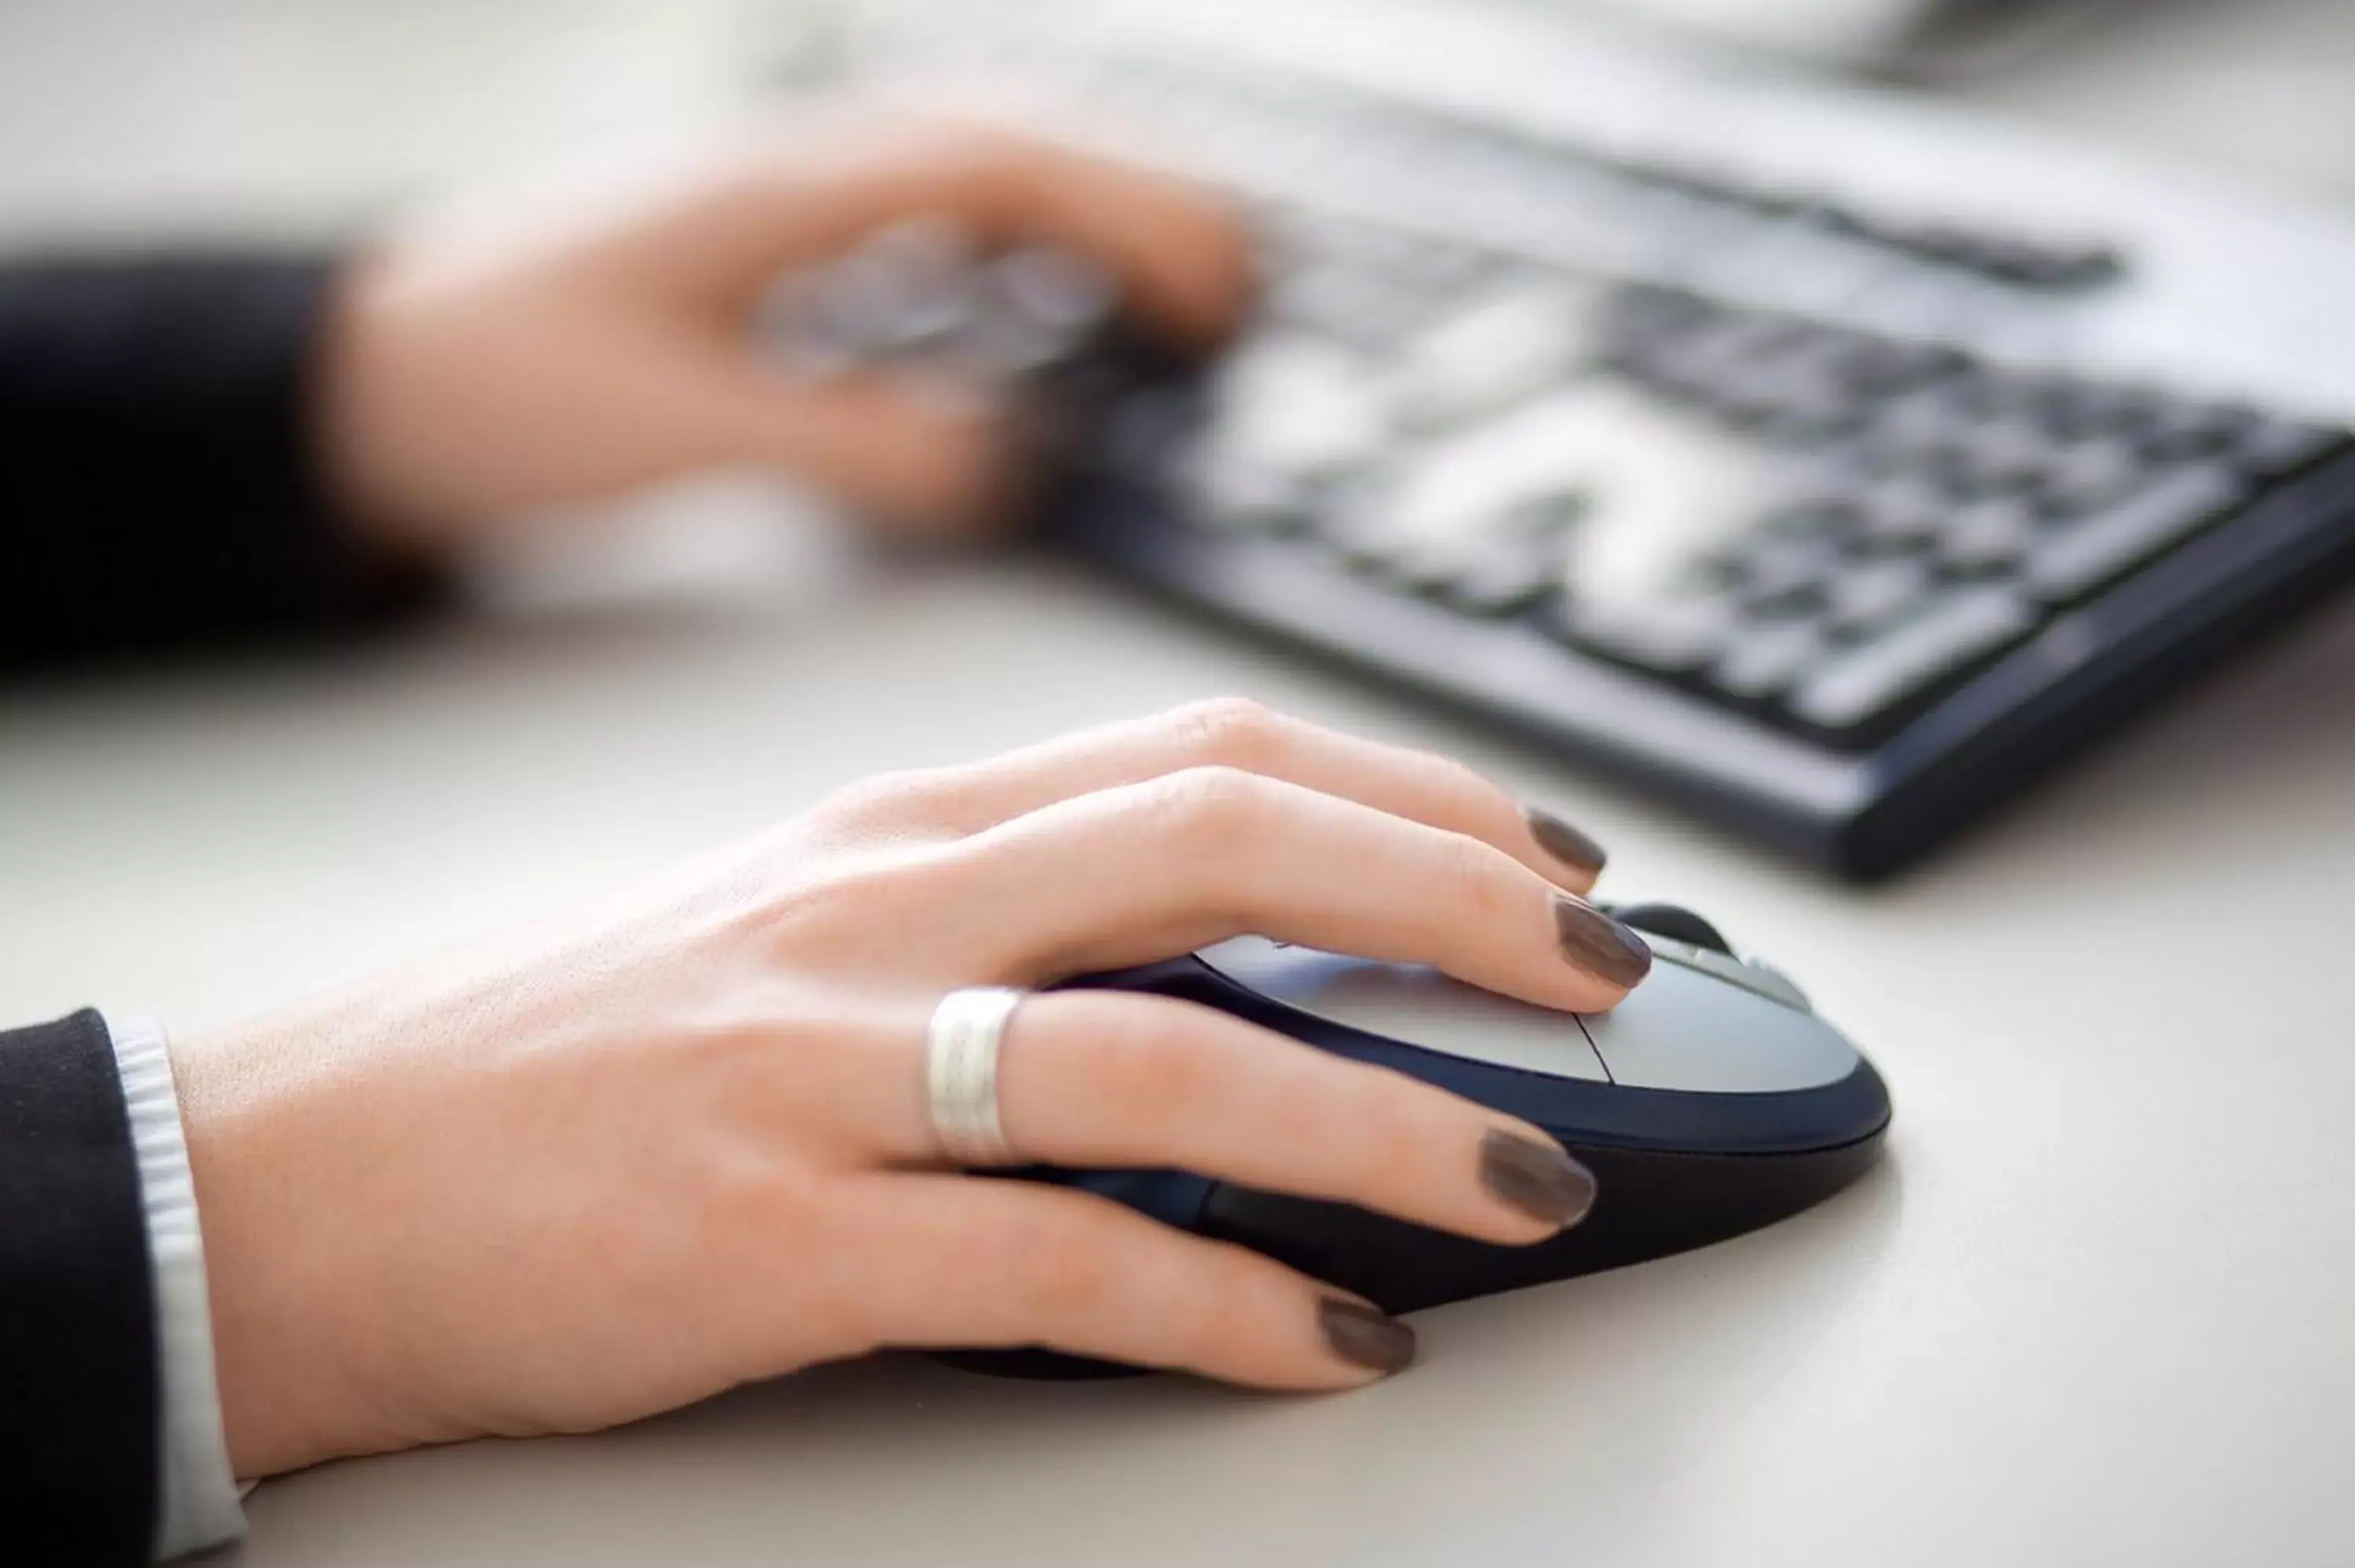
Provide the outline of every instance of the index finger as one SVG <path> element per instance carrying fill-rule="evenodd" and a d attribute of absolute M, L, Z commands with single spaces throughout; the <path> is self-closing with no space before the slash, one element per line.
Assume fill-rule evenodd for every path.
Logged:
<path fill-rule="evenodd" d="M 927 868 L 925 928 L 943 934 L 928 963 L 954 959 L 957 977 L 1022 984 L 1166 958 L 1245 933 L 1387 962 L 1427 964 L 1479 987 L 1559 1010 L 1591 1012 L 1614 1007 L 1651 968 L 1652 951 L 1638 935 L 1491 843 L 1259 774 L 1205 767 L 1060 802 L 937 850 Z"/>
<path fill-rule="evenodd" d="M 858 804 L 901 823 L 968 835 L 1065 800 L 1204 767 L 1233 768 L 1358 802 L 1404 818 L 1481 839 L 1575 893 L 1590 891 L 1607 860 L 1605 850 L 1593 837 L 1552 811 L 1517 800 L 1491 780 L 1455 759 L 1353 736 L 1297 719 L 1243 698 L 1223 697 L 1191 703 L 1157 715 L 1082 731 L 975 763 L 887 777 L 856 798 Z"/>

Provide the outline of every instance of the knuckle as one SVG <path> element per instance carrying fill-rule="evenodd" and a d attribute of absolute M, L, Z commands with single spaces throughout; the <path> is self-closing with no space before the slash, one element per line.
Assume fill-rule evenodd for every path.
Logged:
<path fill-rule="evenodd" d="M 1497 794 L 1496 787 L 1476 769 L 1456 758 L 1433 755 L 1433 779 L 1444 792 L 1453 796 L 1476 799 Z"/>
<path fill-rule="evenodd" d="M 1287 720 L 1254 700 L 1237 696 L 1222 696 L 1188 704 L 1171 711 L 1165 719 L 1184 755 L 1204 761 L 1255 769 L 1283 745 Z"/>
<path fill-rule="evenodd" d="M 909 769 L 868 777 L 837 792 L 820 805 L 817 811 L 830 823 L 847 831 L 877 830 L 918 821 L 928 816 L 931 806 L 947 793 L 945 777 L 938 770 Z"/>
<path fill-rule="evenodd" d="M 832 867 L 818 888 L 824 903 L 836 910 L 855 916 L 872 915 L 900 906 L 916 888 L 918 881 L 930 878 L 931 867 L 927 859 L 909 854 L 879 853 L 858 856 Z"/>
<path fill-rule="evenodd" d="M 1234 767 L 1215 764 L 1190 768 L 1171 775 L 1148 793 L 1149 808 L 1160 817 L 1159 830 L 1182 848 L 1209 853 L 1228 853 L 1238 842 L 1256 835 L 1270 808 L 1269 785 L 1258 776 Z"/>
<path fill-rule="evenodd" d="M 928 845 L 901 846 L 887 851 L 861 853 L 836 858 L 820 873 L 763 906 L 759 920 L 776 948 L 812 954 L 840 953 L 844 943 L 871 942 L 872 936 L 931 893 L 942 873 L 942 857 Z"/>

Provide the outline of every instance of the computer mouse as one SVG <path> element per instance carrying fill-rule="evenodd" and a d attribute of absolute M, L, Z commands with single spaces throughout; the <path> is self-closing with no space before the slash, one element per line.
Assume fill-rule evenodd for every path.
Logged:
<path fill-rule="evenodd" d="M 1399 1312 L 1629 1265 L 1724 1240 L 1797 1213 L 1848 1186 L 1877 1160 L 1892 1113 L 1885 1086 L 1870 1062 L 1772 965 L 1736 954 L 1708 920 L 1671 906 L 1636 906 L 1613 912 L 1645 936 L 1657 959 L 1650 975 L 1610 1012 L 1577 1015 L 1533 1006 L 1456 981 L 1427 968 L 1377 962 L 1244 936 L 1172 960 L 1068 982 L 1164 994 L 1216 1007 L 1334 1054 L 1393 1068 L 1543 1127 L 1595 1173 L 1599 1196 L 1584 1221 L 1543 1244 L 1518 1248 L 1466 1239 L 1344 1204 L 1263 1192 L 1178 1171 L 1021 1169 L 1011 1176 L 1092 1190 L 1187 1232 L 1241 1244 Z M 1000 1374 L 1038 1377 L 1103 1376 L 1135 1370 L 1047 1350 L 950 1351 L 954 1363 Z"/>

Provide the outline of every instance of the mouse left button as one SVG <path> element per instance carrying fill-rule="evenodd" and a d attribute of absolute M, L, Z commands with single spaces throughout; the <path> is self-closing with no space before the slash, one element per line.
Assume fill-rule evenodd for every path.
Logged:
<path fill-rule="evenodd" d="M 1616 906 L 1609 911 L 1622 923 L 1648 935 L 1665 937 L 1696 948 L 1732 957 L 1734 948 L 1712 924 L 1693 912 L 1679 906 L 1659 904 Z"/>
<path fill-rule="evenodd" d="M 1809 1089 L 1838 1082 L 1854 1071 L 1859 1060 L 1855 1048 L 1832 1027 L 1807 1012 L 1778 1002 L 1752 989 L 1730 984 L 1701 964 L 1664 963 L 1616 1009 L 1582 1018 L 1590 1039 L 1619 1086 L 1721 1094 L 1765 1094 Z"/>
<path fill-rule="evenodd" d="M 1319 1021 L 1433 1053 L 1558 1077 L 1608 1084 L 1611 1075 L 1575 1016 L 1529 1004 L 1468 985 L 1423 966 L 1391 964 L 1243 936 L 1202 950 L 1199 957 L 1206 966 L 1244 989 Z M 1315 1035 L 1294 1030 L 1313 1044 Z"/>

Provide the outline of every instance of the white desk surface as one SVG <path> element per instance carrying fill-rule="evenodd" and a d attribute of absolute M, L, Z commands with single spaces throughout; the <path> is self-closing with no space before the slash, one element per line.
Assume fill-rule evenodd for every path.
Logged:
<path fill-rule="evenodd" d="M 1241 690 L 1321 719 L 1455 752 L 1595 828 L 1616 850 L 1614 887 L 1686 899 L 1785 964 L 1879 1059 L 1898 1102 L 1891 1159 L 1844 1197 L 1774 1230 L 1685 1257 L 1422 1315 L 1423 1364 L 1384 1387 L 1323 1401 L 1250 1398 L 1164 1379 L 1099 1386 L 998 1383 L 915 1361 L 826 1370 L 619 1434 L 346 1463 L 266 1486 L 252 1500 L 246 1563 L 1316 1563 L 2324 1562 L 2346 1545 L 2345 1476 L 2355 1462 L 2355 971 L 2345 952 L 2355 857 L 2355 613 L 2337 612 L 2131 734 L 1920 875 L 1880 893 L 1846 892 L 1714 838 L 1491 736 L 1236 643 L 1041 564 L 878 579 L 829 609 L 699 623 L 474 626 L 329 662 L 8 695 L 0 718 L 0 1015 L 140 1001 L 190 1026 L 222 1019 L 444 936 L 538 908 L 765 821 L 871 769 L 966 755 L 1204 693 Z"/>
<path fill-rule="evenodd" d="M 2346 953 L 2355 876 L 2355 605 L 2343 605 L 2137 727 L 1913 878 L 1872 893 L 1833 887 L 1464 724 L 1148 608 L 1049 563 L 850 572 L 836 590 L 720 612 L 484 620 L 328 659 L 0 691 L 0 1018 L 92 1002 L 150 1005 L 184 1028 L 219 1022 L 432 942 L 535 910 L 769 820 L 873 769 L 962 757 L 1215 691 L 1242 691 L 1327 722 L 1453 751 L 1594 829 L 1614 848 L 1614 889 L 1690 903 L 1786 966 L 1879 1060 L 1898 1101 L 1890 1160 L 1847 1195 L 1773 1230 L 1681 1258 L 1421 1315 L 1423 1363 L 1385 1386 L 1327 1400 L 1257 1398 L 1167 1379 L 1082 1385 L 1000 1383 L 907 1359 L 822 1370 L 622 1432 L 341 1463 L 262 1488 L 242 1564 L 1200 1563 L 2318 1563 L 2346 1559 L 2355 1448 L 2355 967 Z"/>

